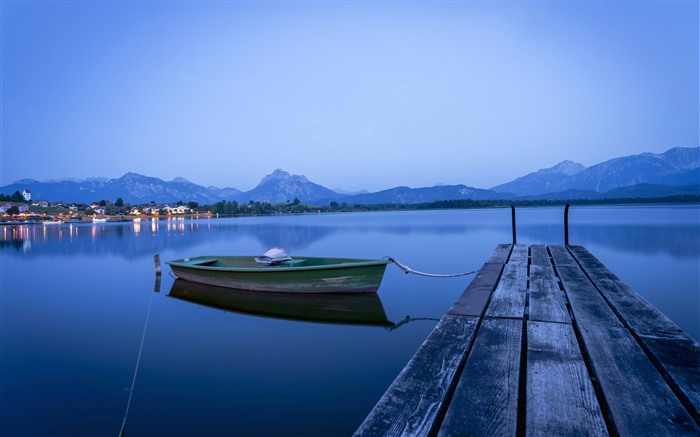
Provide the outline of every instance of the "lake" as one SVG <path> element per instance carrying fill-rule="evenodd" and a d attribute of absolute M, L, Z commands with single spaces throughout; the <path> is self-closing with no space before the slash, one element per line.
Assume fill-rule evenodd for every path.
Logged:
<path fill-rule="evenodd" d="M 260 255 L 272 246 L 282 246 L 293 256 L 376 258 L 391 256 L 416 270 L 433 273 L 458 273 L 480 268 L 497 245 L 511 240 L 511 209 L 351 213 L 211 219 L 181 219 L 103 224 L 0 226 L 1 404 L 0 436 L 79 436 L 118 435 L 128 406 L 125 436 L 286 435 L 322 436 L 351 435 L 469 282 L 471 277 L 436 279 L 406 274 L 389 264 L 377 297 L 361 304 L 374 314 L 376 323 L 365 318 L 334 323 L 314 312 L 303 320 L 266 313 L 267 303 L 253 312 L 182 298 L 182 282 L 175 283 L 166 264 L 159 285 L 155 278 L 153 256 L 158 253 L 163 261 L 200 255 Z M 700 340 L 700 205 L 680 206 L 634 206 L 572 207 L 570 211 L 570 244 L 582 244 L 628 284 L 693 337 Z M 524 208 L 517 211 L 517 238 L 519 243 L 563 244 L 563 208 Z"/>

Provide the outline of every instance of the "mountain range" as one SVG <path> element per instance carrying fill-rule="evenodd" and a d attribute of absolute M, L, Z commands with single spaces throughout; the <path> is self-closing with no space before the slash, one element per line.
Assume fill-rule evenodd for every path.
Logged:
<path fill-rule="evenodd" d="M 599 193 L 604 193 L 617 188 L 643 184 L 669 185 L 674 186 L 698 184 L 700 179 L 700 148 L 674 148 L 662 154 L 646 153 L 609 160 L 587 168 L 580 164 L 570 161 L 565 161 L 547 169 L 543 169 L 498 186 L 492 187 L 493 191 L 521 196 L 546 194 L 568 190 L 587 190 Z"/>
<path fill-rule="evenodd" d="M 290 201 L 296 198 L 305 203 L 325 205 L 332 201 L 354 204 L 402 203 L 409 204 L 458 199 L 491 200 L 506 199 L 592 199 L 634 197 L 660 197 L 672 195 L 700 194 L 700 148 L 673 148 L 662 154 L 646 153 L 612 159 L 589 167 L 567 160 L 549 168 L 542 169 L 489 189 L 476 188 L 463 185 L 441 185 L 432 187 L 412 188 L 403 186 L 372 193 L 343 194 L 310 181 L 304 176 L 291 174 L 280 169 L 264 177 L 254 189 L 244 192 L 234 188 L 203 187 L 180 177 L 167 182 L 158 178 L 129 173 L 115 179 L 95 178 L 84 180 L 67 179 L 43 181 L 24 179 L 0 188 L 0 192 L 7 195 L 29 189 L 33 199 L 84 203 L 121 198 L 131 204 L 197 201 L 201 204 L 212 204 L 222 200 L 242 202 L 257 201 L 275 203 Z"/>

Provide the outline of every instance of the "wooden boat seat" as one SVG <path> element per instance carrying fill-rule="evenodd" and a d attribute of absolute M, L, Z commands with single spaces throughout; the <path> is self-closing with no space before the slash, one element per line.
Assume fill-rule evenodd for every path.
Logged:
<path fill-rule="evenodd" d="M 195 260 L 190 262 L 190 264 L 194 265 L 207 266 L 221 266 L 221 263 L 216 259 L 206 259 L 204 260 Z"/>

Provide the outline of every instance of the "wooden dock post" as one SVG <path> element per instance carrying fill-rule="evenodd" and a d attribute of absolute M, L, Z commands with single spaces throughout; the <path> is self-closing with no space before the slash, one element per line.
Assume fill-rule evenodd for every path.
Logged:
<path fill-rule="evenodd" d="M 161 274 L 161 270 L 160 259 L 159 254 L 155 254 L 157 255 L 154 255 L 154 263 L 156 275 L 160 275 Z"/>
<path fill-rule="evenodd" d="M 516 235 L 516 217 L 515 206 L 511 204 L 512 228 L 512 243 L 514 246 L 517 242 Z"/>
<path fill-rule="evenodd" d="M 568 215 L 570 204 L 567 203 L 565 206 L 564 215 L 564 228 L 565 246 L 569 246 L 569 241 L 568 220 Z"/>
<path fill-rule="evenodd" d="M 160 292 L 161 282 L 161 270 L 160 259 L 159 254 L 155 254 L 157 255 L 154 255 L 154 263 L 156 276 L 154 286 L 154 292 Z"/>

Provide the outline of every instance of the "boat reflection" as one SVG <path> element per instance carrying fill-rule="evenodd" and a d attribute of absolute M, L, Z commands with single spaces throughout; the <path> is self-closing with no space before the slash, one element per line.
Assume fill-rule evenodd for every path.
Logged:
<path fill-rule="evenodd" d="M 381 300 L 376 293 L 350 293 L 306 294 L 259 292 L 212 286 L 176 279 L 168 295 L 186 301 L 226 311 L 252 315 L 302 321 L 374 326 L 391 328 L 397 326 L 387 319 Z"/>

